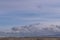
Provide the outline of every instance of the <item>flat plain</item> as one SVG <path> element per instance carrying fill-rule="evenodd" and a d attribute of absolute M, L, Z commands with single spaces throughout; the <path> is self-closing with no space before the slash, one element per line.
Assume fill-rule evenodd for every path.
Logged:
<path fill-rule="evenodd" d="M 58 37 L 6 37 L 2 38 L 1 36 L 0 40 L 60 40 L 60 38 Z"/>

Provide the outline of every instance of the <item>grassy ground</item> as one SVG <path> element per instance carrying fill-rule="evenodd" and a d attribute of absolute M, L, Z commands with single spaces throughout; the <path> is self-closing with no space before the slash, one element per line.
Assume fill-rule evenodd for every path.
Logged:
<path fill-rule="evenodd" d="M 52 37 L 27 37 L 21 38 L 23 37 L 17 38 L 15 37 L 11 38 L 13 37 L 9 37 L 7 38 L 0 38 L 0 40 L 60 40 L 60 38 Z"/>

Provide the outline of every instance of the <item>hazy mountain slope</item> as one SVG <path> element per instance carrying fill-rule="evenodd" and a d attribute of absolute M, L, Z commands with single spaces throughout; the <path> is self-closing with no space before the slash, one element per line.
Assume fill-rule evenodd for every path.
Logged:
<path fill-rule="evenodd" d="M 0 36 L 9 36 L 14 37 L 14 36 L 17 37 L 21 37 L 30 36 L 28 37 L 33 36 L 60 36 L 60 26 L 58 25 L 46 24 L 37 23 L 37 24 L 28 25 L 24 26 L 14 27 L 11 29 L 11 32 L 0 32 Z M 3 35 L 3 34 L 4 34 L 5 35 Z"/>

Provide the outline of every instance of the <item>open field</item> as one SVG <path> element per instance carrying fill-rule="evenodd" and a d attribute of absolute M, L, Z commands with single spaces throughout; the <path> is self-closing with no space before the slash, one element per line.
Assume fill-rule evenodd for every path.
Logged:
<path fill-rule="evenodd" d="M 55 38 L 57 37 L 53 38 L 55 37 L 22 37 L 18 38 L 14 37 L 9 37 L 5 38 L 0 38 L 0 40 L 60 40 L 60 38 Z"/>

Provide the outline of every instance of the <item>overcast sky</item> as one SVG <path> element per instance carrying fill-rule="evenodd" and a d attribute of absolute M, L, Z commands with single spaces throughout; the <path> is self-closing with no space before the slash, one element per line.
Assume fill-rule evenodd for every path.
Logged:
<path fill-rule="evenodd" d="M 54 23 L 59 24 L 60 22 L 60 0 L 0 0 L 0 28 L 10 28 L 14 26 L 23 25 L 29 25 L 30 24 L 43 22 L 44 23 L 52 23 L 56 24 Z"/>

